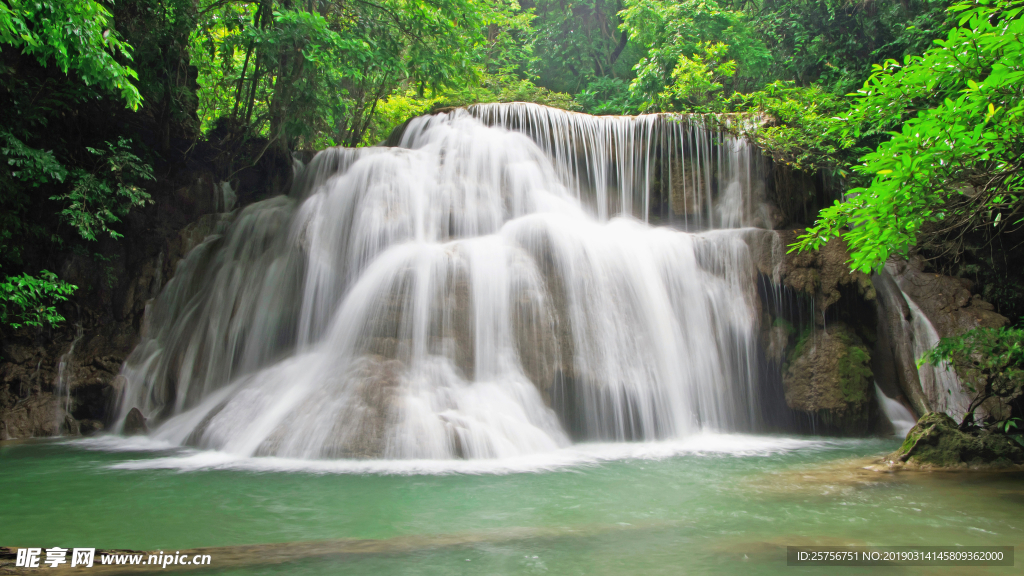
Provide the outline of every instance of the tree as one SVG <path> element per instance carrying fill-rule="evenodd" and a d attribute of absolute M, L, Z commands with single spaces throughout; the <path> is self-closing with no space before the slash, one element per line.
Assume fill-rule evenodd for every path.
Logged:
<path fill-rule="evenodd" d="M 729 46 L 721 42 L 703 42 L 697 45 L 697 52 L 691 58 L 681 55 L 671 75 L 673 82 L 658 98 L 664 102 L 677 101 L 682 109 L 697 112 L 720 112 L 721 93 L 724 83 L 736 73 L 736 61 L 727 59 Z M 664 109 L 671 105 L 663 105 Z"/>
<path fill-rule="evenodd" d="M 540 84 L 553 90 L 575 92 L 601 78 L 613 78 L 628 74 L 632 61 L 625 57 L 629 41 L 629 33 L 621 28 L 620 10 L 625 7 L 620 0 L 531 0 L 522 4 L 526 9 L 535 9 L 536 48 L 541 57 L 536 66 Z"/>
<path fill-rule="evenodd" d="M 87 85 L 95 85 L 104 90 L 120 94 L 128 106 L 136 110 L 141 103 L 141 96 L 132 81 L 138 77 L 133 69 L 119 62 L 118 58 L 131 60 L 131 46 L 121 41 L 116 33 L 110 30 L 111 14 L 103 5 L 93 0 L 8 0 L 0 6 L 0 43 L 11 46 L 36 59 L 41 66 L 53 64 L 62 72 L 66 74 L 72 71 Z"/>
<path fill-rule="evenodd" d="M 380 102 L 402 85 L 439 89 L 471 80 L 477 72 L 472 57 L 481 37 L 483 10 L 470 0 L 444 0 L 324 2 L 297 3 L 264 1 L 217 4 L 219 8 L 208 12 L 194 38 L 194 50 L 200 70 L 200 104 L 207 127 L 220 117 L 245 126 L 249 133 L 264 136 L 282 152 L 301 147 L 315 148 L 339 144 L 358 146 L 368 131 Z"/>
<path fill-rule="evenodd" d="M 769 59 L 769 53 L 761 41 L 753 35 L 748 16 L 744 12 L 724 7 L 714 0 L 627 0 L 622 16 L 624 30 L 629 32 L 630 41 L 644 50 L 644 55 L 634 67 L 635 77 L 628 88 L 639 110 L 645 112 L 673 110 L 680 102 L 670 96 L 687 91 L 686 82 L 697 78 L 686 78 L 686 69 L 692 69 L 694 62 L 690 57 L 704 53 L 700 58 L 708 58 L 707 48 L 715 47 L 714 58 L 723 62 L 734 61 L 727 76 L 724 69 L 718 72 L 719 80 L 732 79 L 732 86 L 722 86 L 727 96 L 734 87 L 754 88 L 760 85 Z M 666 87 L 675 86 L 666 93 Z"/>
<path fill-rule="evenodd" d="M 831 175 L 848 177 L 847 168 L 858 143 L 853 138 L 843 134 L 844 121 L 839 117 L 848 110 L 848 104 L 844 98 L 835 95 L 816 85 L 801 87 L 792 82 L 779 80 L 758 91 L 747 94 L 734 93 L 727 104 L 728 109 L 752 117 L 753 121 L 743 125 L 742 132 L 775 161 L 809 173 L 823 171 Z"/>
<path fill-rule="evenodd" d="M 128 108 L 137 110 L 143 101 L 135 82 L 138 74 L 126 64 L 132 59 L 132 48 L 112 29 L 111 14 L 102 4 L 91 0 L 9 0 L 0 6 L 0 46 L 6 59 L 0 71 L 4 88 L 0 98 L 0 156 L 9 169 L 0 175 L 0 267 L 22 269 L 19 275 L 6 274 L 0 285 L 0 326 L 54 326 L 65 319 L 57 312 L 53 303 L 66 300 L 77 289 L 45 270 L 30 274 L 34 266 L 25 260 L 26 248 L 36 243 L 63 242 L 65 238 L 55 232 L 61 217 L 85 238 L 95 239 L 96 230 L 117 234 L 108 227 L 131 207 L 149 198 L 134 182 L 109 183 L 109 172 L 101 169 L 98 175 L 73 165 L 78 148 L 47 137 L 54 121 L 65 117 L 75 106 L 107 94 L 117 94 Z M 131 143 L 121 140 L 109 158 L 117 179 L 134 173 L 143 163 L 127 150 Z M 51 149 L 42 142 L 62 143 L 61 149 Z M 60 191 L 56 195 L 40 194 L 43 190 Z M 123 160 L 131 163 L 126 172 Z M 96 149 L 83 147 L 88 154 Z"/>
<path fill-rule="evenodd" d="M 851 250 L 851 267 L 865 272 L 881 267 L 892 254 L 906 254 L 922 233 L 962 235 L 970 230 L 989 228 L 997 231 L 1020 225 L 1024 191 L 1024 174 L 1021 170 L 1024 156 L 1024 22 L 1020 0 L 960 4 L 949 8 L 952 14 L 959 14 L 958 25 L 921 56 L 909 56 L 901 63 L 891 60 L 877 66 L 845 117 L 844 135 L 858 138 L 896 127 L 877 149 L 863 156 L 855 170 L 870 181 L 866 186 L 850 189 L 845 200 L 820 212 L 817 225 L 800 238 L 797 249 L 817 248 L 833 236 L 843 236 Z"/>
<path fill-rule="evenodd" d="M 746 10 L 750 15 L 750 24 L 771 52 L 770 74 L 774 79 L 794 81 L 799 86 L 819 85 L 822 89 L 841 95 L 857 90 L 871 71 L 871 65 L 877 62 L 923 52 L 942 31 L 947 0 L 906 0 L 898 2 L 857 2 L 849 0 L 755 0 L 746 4 Z"/>
<path fill-rule="evenodd" d="M 965 389 L 974 396 L 959 426 L 961 431 L 968 431 L 975 426 L 975 411 L 991 398 L 997 398 L 1008 401 L 1021 397 L 1024 392 L 1024 330 L 1011 328 L 977 328 L 957 337 L 941 339 L 937 346 L 925 353 L 920 362 L 955 370 L 961 375 Z M 1001 431 L 1006 432 L 1017 422 L 1008 418 L 1001 422 Z"/>

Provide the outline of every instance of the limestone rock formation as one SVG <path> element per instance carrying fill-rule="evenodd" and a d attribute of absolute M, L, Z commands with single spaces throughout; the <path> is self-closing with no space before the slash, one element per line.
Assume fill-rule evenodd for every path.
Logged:
<path fill-rule="evenodd" d="M 833 324 L 824 329 L 816 329 L 803 335 L 789 355 L 789 361 L 783 377 L 786 402 L 790 408 L 817 416 L 830 432 L 845 435 L 863 435 L 869 432 L 873 402 L 870 354 L 867 348 L 846 324 Z"/>
<path fill-rule="evenodd" d="M 892 463 L 908 463 L 928 467 L 1004 467 L 1024 463 L 1024 450 L 1008 436 L 983 430 L 979 435 L 968 434 L 959 430 L 955 421 L 946 414 L 933 412 L 924 415 L 910 432 L 900 449 L 885 458 Z"/>
<path fill-rule="evenodd" d="M 909 260 L 894 259 L 887 263 L 885 271 L 891 275 L 901 290 L 921 308 L 941 337 L 948 337 L 962 334 L 976 327 L 998 328 L 1007 324 L 1008 319 L 994 311 L 994 306 L 971 293 L 972 283 L 968 280 L 926 272 L 924 259 L 916 255 Z"/>
<path fill-rule="evenodd" d="M 875 372 L 881 387 L 891 394 L 897 391 L 905 396 L 918 414 L 924 414 L 941 408 L 943 391 L 933 383 L 937 374 L 929 367 L 921 371 L 915 363 L 923 351 L 933 346 L 939 338 L 956 336 L 978 327 L 999 327 L 1008 323 L 1007 319 L 994 311 L 992 305 L 971 294 L 971 284 L 968 280 L 926 272 L 924 260 L 916 256 L 908 260 L 892 258 L 881 273 L 873 275 L 872 280 L 878 295 L 877 304 L 878 341 L 875 350 Z"/>
<path fill-rule="evenodd" d="M 104 353 L 108 346 L 99 335 L 78 346 L 70 356 L 66 368 L 71 400 L 69 410 L 65 410 L 64 392 L 58 393 L 58 366 L 62 355 L 68 352 L 69 342 L 50 342 L 49 347 L 12 343 L 3 346 L 0 369 L 0 435 L 9 439 L 68 435 L 91 434 L 103 428 L 103 423 L 114 395 L 111 384 L 120 367 L 121 357 Z"/>
<path fill-rule="evenodd" d="M 786 253 L 778 272 L 782 284 L 804 294 L 813 295 L 816 314 L 816 323 L 822 324 L 825 311 L 840 300 L 842 296 L 842 289 L 847 287 L 854 288 L 859 296 L 867 301 L 873 301 L 876 296 L 874 288 L 869 277 L 861 272 L 851 271 L 848 264 L 849 258 L 848 248 L 843 238 L 832 238 L 817 251 L 811 251 Z M 795 243 L 802 230 L 777 231 L 781 243 L 787 247 Z"/>

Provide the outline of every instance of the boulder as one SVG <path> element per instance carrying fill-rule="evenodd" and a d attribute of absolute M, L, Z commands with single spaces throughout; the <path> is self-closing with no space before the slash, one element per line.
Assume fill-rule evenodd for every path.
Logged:
<path fill-rule="evenodd" d="M 51 393 L 36 393 L 19 402 L 11 408 L 0 413 L 0 421 L 4 422 L 5 433 L 9 439 L 43 437 L 60 435 L 62 431 L 69 434 L 77 434 L 77 426 L 73 425 L 74 419 L 65 413 L 57 399 Z"/>
<path fill-rule="evenodd" d="M 842 323 L 829 325 L 826 329 L 816 329 L 805 333 L 790 352 L 783 377 L 786 403 L 790 408 L 813 416 L 824 425 L 824 432 L 843 435 L 864 435 L 870 431 L 873 388 L 869 351 L 849 327 Z"/>
<path fill-rule="evenodd" d="M 1007 435 L 984 430 L 977 434 L 970 434 L 960 431 L 955 421 L 944 413 L 930 412 L 922 417 L 908 435 L 902 446 L 895 452 L 885 458 L 890 463 L 909 463 L 927 467 L 1005 467 L 1024 463 L 1024 449 Z"/>
<path fill-rule="evenodd" d="M 841 289 L 848 286 L 855 289 L 858 295 L 865 301 L 873 301 L 877 297 L 869 276 L 860 271 L 851 271 L 848 264 L 849 258 L 848 247 L 843 239 L 837 237 L 831 239 L 817 251 L 787 252 L 776 272 L 782 284 L 799 292 L 814 297 L 815 321 L 821 326 L 827 309 L 837 303 L 842 297 Z M 776 231 L 783 246 L 788 247 L 795 243 L 804 230 Z"/>
<path fill-rule="evenodd" d="M 138 408 L 133 407 L 125 417 L 122 433 L 127 436 L 143 434 L 148 434 L 149 431 L 146 423 L 146 419 Z"/>

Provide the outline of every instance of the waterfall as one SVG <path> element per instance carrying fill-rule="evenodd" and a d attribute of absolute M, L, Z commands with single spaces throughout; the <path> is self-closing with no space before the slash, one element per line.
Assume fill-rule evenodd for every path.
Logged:
<path fill-rule="evenodd" d="M 921 388 L 933 411 L 945 413 L 958 421 L 962 419 L 970 405 L 971 400 L 955 371 L 945 361 L 937 367 L 926 363 L 918 365 L 918 372 Z M 929 350 L 935 347 L 940 342 L 940 336 L 925 314 L 907 294 L 903 294 L 912 314 L 911 327 L 911 336 L 914 358 L 919 359 Z"/>
<path fill-rule="evenodd" d="M 54 388 L 54 396 L 57 400 L 57 406 L 54 416 L 54 429 L 58 434 L 65 425 L 67 416 L 71 414 L 71 392 L 73 372 L 72 364 L 75 348 L 84 335 L 82 326 L 79 322 L 76 326 L 76 335 L 68 349 L 58 360 L 58 373 Z"/>
<path fill-rule="evenodd" d="M 679 437 L 705 430 L 734 431 L 757 427 L 756 316 L 755 269 L 739 226 L 762 225 L 760 155 L 744 141 L 713 129 L 706 118 L 681 116 L 595 117 L 526 104 L 493 104 L 413 119 L 397 139 L 398 147 L 322 150 L 297 176 L 291 193 L 239 209 L 183 260 L 149 311 L 147 334 L 125 363 L 121 418 L 134 406 L 159 426 L 152 435 L 167 441 L 250 456 L 269 455 L 299 458 L 494 458 L 552 450 L 580 440 L 622 441 Z"/>
<path fill-rule="evenodd" d="M 912 427 L 913 428 L 917 421 L 912 412 L 897 400 L 888 398 L 876 382 L 875 387 L 876 398 L 884 414 L 892 425 L 894 430 L 894 435 L 901 437 L 905 437 Z"/>

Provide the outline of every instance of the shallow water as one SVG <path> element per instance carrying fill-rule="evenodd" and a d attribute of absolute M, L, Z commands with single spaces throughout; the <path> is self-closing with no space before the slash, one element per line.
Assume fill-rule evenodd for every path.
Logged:
<path fill-rule="evenodd" d="M 314 462 L 264 458 L 236 459 L 216 453 L 162 447 L 142 438 L 10 443 L 0 446 L 0 545 L 86 547 L 174 551 L 188 548 L 266 545 L 213 551 L 214 571 L 251 574 L 583 574 L 788 573 L 812 570 L 785 566 L 786 545 L 1012 545 L 1024 550 L 1024 477 L 1020 474 L 888 474 L 863 469 L 868 459 L 894 449 L 896 441 L 803 439 L 762 436 L 702 435 L 683 442 L 576 446 L 552 453 L 507 461 Z M 977 573 L 977 568 L 902 568 L 909 573 Z M 1014 574 L 1015 568 L 989 568 Z"/>

